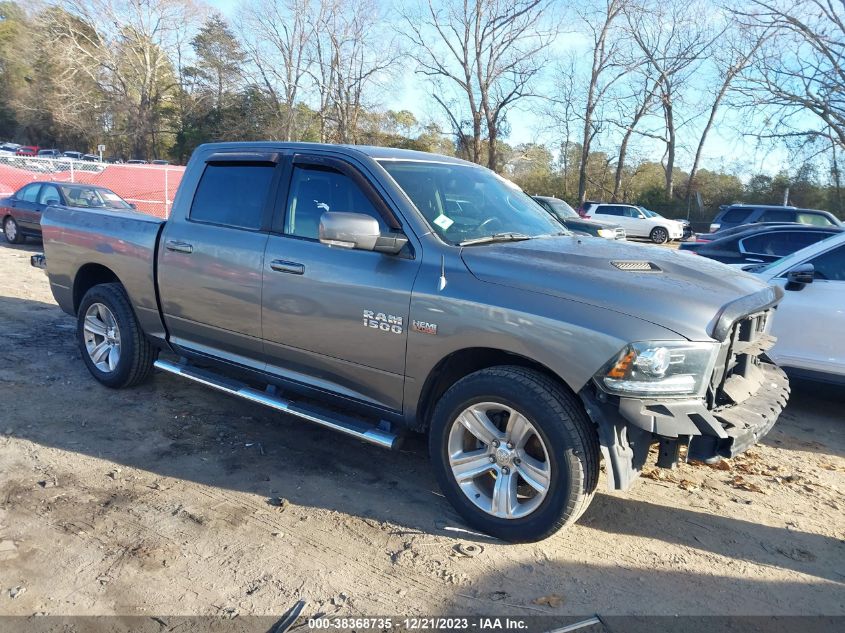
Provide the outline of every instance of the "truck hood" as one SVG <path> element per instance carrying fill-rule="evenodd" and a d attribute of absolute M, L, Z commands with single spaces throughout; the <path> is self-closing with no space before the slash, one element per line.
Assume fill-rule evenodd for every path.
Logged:
<path fill-rule="evenodd" d="M 726 304 L 766 289 L 766 284 L 754 276 L 705 258 L 660 247 L 635 245 L 631 243 L 560 236 L 464 247 L 461 255 L 469 271 L 481 281 L 589 304 L 635 317 L 661 326 L 691 340 L 708 340 L 720 311 Z M 641 267 L 645 262 L 652 271 L 624 269 Z"/>

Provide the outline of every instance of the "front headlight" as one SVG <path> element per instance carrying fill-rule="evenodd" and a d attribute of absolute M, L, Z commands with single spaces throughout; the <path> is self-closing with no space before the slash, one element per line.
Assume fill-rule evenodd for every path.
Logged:
<path fill-rule="evenodd" d="M 611 239 L 615 237 L 615 231 L 610 229 L 602 228 L 598 230 L 598 235 L 604 238 Z"/>
<path fill-rule="evenodd" d="M 621 396 L 643 396 L 647 397 L 670 396 L 703 396 L 714 367 L 719 348 L 719 343 L 696 343 L 677 341 L 651 341 L 630 343 L 604 366 L 594 379 L 604 391 Z"/>

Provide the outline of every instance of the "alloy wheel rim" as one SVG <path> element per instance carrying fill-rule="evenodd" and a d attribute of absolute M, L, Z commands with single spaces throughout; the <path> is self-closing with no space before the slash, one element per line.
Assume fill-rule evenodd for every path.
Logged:
<path fill-rule="evenodd" d="M 462 492 L 476 507 L 495 517 L 509 519 L 522 518 L 537 510 L 547 495 L 551 481 L 551 463 L 546 445 L 536 428 L 527 417 L 512 407 L 497 402 L 483 402 L 469 406 L 453 420 L 447 443 L 448 457 L 453 476 Z"/>
<path fill-rule="evenodd" d="M 111 310 L 102 303 L 93 303 L 86 311 L 83 324 L 83 330 L 85 346 L 89 357 L 97 369 L 108 374 L 115 370 L 120 358 L 121 350 L 120 331 L 115 317 Z"/>
<path fill-rule="evenodd" d="M 661 242 L 666 240 L 667 238 L 667 234 L 665 230 L 663 229 L 657 229 L 655 235 L 656 233 L 657 240 Z"/>
<path fill-rule="evenodd" d="M 15 222 L 11 219 L 6 221 L 4 229 L 7 237 L 9 241 L 15 240 L 17 236 L 17 232 Z"/>

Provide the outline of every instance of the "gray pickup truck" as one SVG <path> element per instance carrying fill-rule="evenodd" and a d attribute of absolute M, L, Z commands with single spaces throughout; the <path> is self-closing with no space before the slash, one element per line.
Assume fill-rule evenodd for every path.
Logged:
<path fill-rule="evenodd" d="M 130 212 L 48 207 L 42 221 L 45 257 L 32 263 L 45 266 L 54 297 L 63 310 L 77 318 L 77 340 L 91 375 L 109 388 L 129 387 L 149 378 L 154 368 L 385 447 L 394 448 L 407 430 L 428 432 L 431 459 L 444 494 L 471 526 L 510 541 L 538 540 L 575 521 L 586 509 L 596 489 L 603 455 L 609 489 L 625 490 L 636 479 L 653 444 L 659 444 L 658 466 L 673 467 L 681 458 L 714 462 L 747 449 L 770 429 L 787 401 L 789 389 L 785 374 L 766 359 L 771 318 L 783 291 L 714 262 L 659 248 L 573 235 L 513 184 L 490 171 L 458 159 L 395 149 L 264 142 L 203 145 L 193 153 L 167 221 Z"/>

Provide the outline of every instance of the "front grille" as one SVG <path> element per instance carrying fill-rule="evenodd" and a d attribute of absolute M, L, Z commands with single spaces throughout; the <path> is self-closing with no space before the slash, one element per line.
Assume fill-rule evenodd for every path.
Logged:
<path fill-rule="evenodd" d="M 744 317 L 735 322 L 730 331 L 724 360 L 717 369 L 711 382 L 711 401 L 714 408 L 741 403 L 757 392 L 762 381 L 762 374 L 760 368 L 760 356 L 774 345 L 776 339 L 767 332 L 771 308 L 764 311 Z"/>

